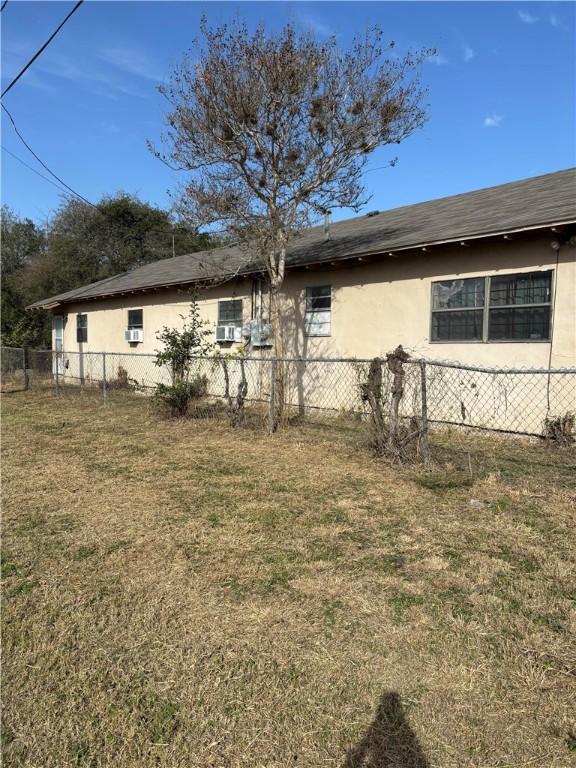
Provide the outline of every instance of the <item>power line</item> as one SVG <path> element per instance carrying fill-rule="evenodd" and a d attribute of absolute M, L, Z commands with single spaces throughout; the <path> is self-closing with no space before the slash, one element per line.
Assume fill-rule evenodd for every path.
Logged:
<path fill-rule="evenodd" d="M 8 2 L 8 0 L 4 0 L 0 8 L 0 12 L 4 10 Z"/>
<path fill-rule="evenodd" d="M 46 181 L 58 189 L 64 194 L 69 197 L 71 197 L 65 190 L 56 183 L 46 176 L 42 174 L 35 169 L 30 165 L 9 150 L 3 145 L 1 145 L 2 150 L 12 157 L 20 163 L 38 176 Z"/>
<path fill-rule="evenodd" d="M 69 198 L 76 199 L 51 179 L 38 171 L 3 145 L 1 145 L 2 150 L 32 172 L 59 190 L 64 195 Z M 165 235 L 186 236 L 198 235 L 202 233 L 196 233 L 192 230 L 179 231 L 173 228 L 169 229 L 149 228 L 146 233 L 152 233 Z M 98 207 L 91 204 L 92 207 L 96 209 L 101 216 L 106 219 L 105 215 Z M 125 234 L 120 236 L 122 240 L 127 241 L 131 235 Z M 118 236 L 117 232 L 114 236 Z M 221 246 L 213 246 L 217 248 Z M 207 250 L 211 250 L 209 247 Z"/>
<path fill-rule="evenodd" d="M 55 183 L 31 167 L 4 147 L 3 148 L 20 162 L 42 178 L 54 185 L 66 196 L 78 199 L 97 211 L 106 218 L 98 206 L 87 199 L 70 186 L 60 177 L 50 169 L 50 168 L 37 154 L 28 143 L 20 132 L 12 115 L 5 105 L 0 104 L 8 116 L 17 135 L 27 149 L 34 157 L 57 181 L 59 185 Z M 152 228 L 147 231 L 172 235 L 174 229 L 165 229 Z M 185 234 L 176 230 L 175 234 L 180 235 Z M 70 192 L 66 192 L 60 185 L 64 187 Z"/>
<path fill-rule="evenodd" d="M 59 183 L 65 187 L 75 196 L 91 207 L 96 207 L 96 206 L 77 192 L 65 182 L 55 173 L 48 166 L 36 153 L 31 147 L 20 132 L 12 115 L 3 103 L 2 107 L 8 116 L 17 135 L 27 149 L 35 158 Z"/>
<path fill-rule="evenodd" d="M 62 28 L 69 19 L 78 9 L 85 0 L 79 0 L 76 4 L 48 39 L 40 48 L 4 90 L 1 95 L 2 99 L 6 95 L 32 64 L 42 53 Z M 1 9 L 3 10 L 7 2 L 4 2 Z"/>

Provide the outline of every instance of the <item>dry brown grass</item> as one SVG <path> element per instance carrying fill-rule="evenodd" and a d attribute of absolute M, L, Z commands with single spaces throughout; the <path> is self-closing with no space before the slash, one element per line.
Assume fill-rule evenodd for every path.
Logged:
<path fill-rule="evenodd" d="M 449 434 L 436 441 L 442 465 L 428 471 L 388 467 L 357 448 L 357 432 L 343 424 L 291 427 L 272 437 L 231 430 L 224 424 L 193 421 L 174 423 L 158 420 L 143 400 L 132 396 L 106 407 L 90 396 L 58 399 L 47 393 L 20 393 L 4 398 L 3 475 L 4 766 L 149 768 L 317 766 L 341 768 L 572 766 L 576 744 L 573 719 L 575 659 L 571 639 L 574 628 L 574 454 L 524 442 Z"/>

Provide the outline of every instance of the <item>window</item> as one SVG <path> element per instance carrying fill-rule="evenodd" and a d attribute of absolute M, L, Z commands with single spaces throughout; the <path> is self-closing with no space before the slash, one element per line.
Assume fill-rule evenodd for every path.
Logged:
<path fill-rule="evenodd" d="M 143 309 L 132 309 L 128 311 L 128 330 L 134 330 L 143 328 Z"/>
<path fill-rule="evenodd" d="M 77 317 L 76 331 L 77 329 L 77 342 L 82 343 L 87 342 L 87 314 L 77 314 L 76 319 Z"/>
<path fill-rule="evenodd" d="M 331 286 L 306 287 L 305 300 L 305 332 L 307 336 L 330 336 L 331 332 Z"/>
<path fill-rule="evenodd" d="M 229 325 L 241 328 L 243 319 L 242 314 L 242 299 L 234 300 L 218 301 L 218 325 Z"/>
<path fill-rule="evenodd" d="M 552 271 L 512 275 L 508 275 L 492 277 L 490 281 L 490 299 L 488 333 L 488 340 L 548 340 L 550 336 L 550 327 L 552 280 Z"/>
<path fill-rule="evenodd" d="M 549 340 L 550 334 L 552 271 L 547 271 L 433 282 L 432 287 L 432 318 L 431 341 L 498 341 Z"/>
<path fill-rule="evenodd" d="M 432 341 L 461 340 L 482 340 L 485 285 L 485 278 L 470 278 L 464 279 L 434 282 L 432 288 Z"/>

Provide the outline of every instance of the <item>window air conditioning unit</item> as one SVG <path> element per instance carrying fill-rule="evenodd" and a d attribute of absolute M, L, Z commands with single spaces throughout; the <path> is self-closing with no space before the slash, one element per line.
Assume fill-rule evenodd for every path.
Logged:
<path fill-rule="evenodd" d="M 216 342 L 227 342 L 242 341 L 242 328 L 230 325 L 221 325 L 216 327 Z"/>
<path fill-rule="evenodd" d="M 125 331 L 125 340 L 130 343 L 139 342 L 143 342 L 143 329 L 129 329 Z"/>

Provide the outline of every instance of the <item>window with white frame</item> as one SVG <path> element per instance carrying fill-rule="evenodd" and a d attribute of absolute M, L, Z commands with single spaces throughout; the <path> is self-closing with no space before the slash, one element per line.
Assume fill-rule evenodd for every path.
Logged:
<path fill-rule="evenodd" d="M 76 329 L 77 343 L 83 343 L 87 342 L 87 314 L 83 313 L 78 313 L 76 316 Z"/>
<path fill-rule="evenodd" d="M 550 340 L 552 288 L 552 270 L 440 281 L 432 282 L 432 311 L 431 338 L 432 342 L 453 341 L 545 341 Z"/>
<path fill-rule="evenodd" d="M 233 326 L 238 328 L 242 328 L 243 318 L 243 304 L 242 299 L 233 300 L 218 301 L 218 325 L 223 326 L 221 325 Z"/>
<path fill-rule="evenodd" d="M 331 286 L 315 286 L 313 287 L 307 287 L 305 291 L 305 332 L 307 336 L 331 336 Z"/>

